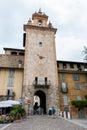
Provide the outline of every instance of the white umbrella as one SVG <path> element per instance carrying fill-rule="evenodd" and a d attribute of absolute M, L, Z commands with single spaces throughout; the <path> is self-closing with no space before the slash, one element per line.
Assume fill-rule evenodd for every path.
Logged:
<path fill-rule="evenodd" d="M 0 108 L 4 107 L 2 106 L 4 105 L 0 104 Z"/>
<path fill-rule="evenodd" d="M 7 100 L 7 103 L 13 105 L 20 105 L 20 102 L 19 101 L 11 100 Z"/>
<path fill-rule="evenodd" d="M 1 101 L 0 104 L 0 108 L 3 107 L 10 107 L 14 105 L 20 105 L 20 102 L 19 101 L 11 100 L 7 100 L 5 101 Z"/>
<path fill-rule="evenodd" d="M 0 108 L 12 107 L 11 106 L 13 105 L 9 104 L 0 103 Z"/>

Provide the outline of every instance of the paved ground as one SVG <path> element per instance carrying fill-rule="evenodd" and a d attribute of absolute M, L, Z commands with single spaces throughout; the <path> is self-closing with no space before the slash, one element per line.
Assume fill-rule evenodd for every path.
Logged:
<path fill-rule="evenodd" d="M 2 123 L 0 126 L 0 130 L 87 130 L 87 128 L 83 122 L 83 126 L 80 126 L 82 120 L 81 119 L 79 123 L 78 124 L 80 125 L 74 124 L 79 121 L 75 120 L 70 120 L 70 121 L 60 118 L 55 118 L 48 116 L 32 116 L 27 119 L 19 122 L 17 122 L 10 124 L 3 125 Z M 86 124 L 87 120 L 85 120 L 86 125 L 87 123 Z M 72 123 L 73 122 L 75 123 Z"/>
<path fill-rule="evenodd" d="M 82 126 L 82 127 L 87 129 L 87 118 L 85 119 L 77 119 L 67 120 L 69 121 L 80 126 Z"/>

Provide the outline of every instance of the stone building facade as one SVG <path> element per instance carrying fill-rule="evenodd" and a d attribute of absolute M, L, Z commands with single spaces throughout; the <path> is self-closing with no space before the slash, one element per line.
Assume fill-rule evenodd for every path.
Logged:
<path fill-rule="evenodd" d="M 40 96 L 43 98 L 40 104 L 40 105 L 44 110 L 45 113 L 50 107 L 54 106 L 57 108 L 59 108 L 59 100 L 58 95 L 59 97 L 58 90 L 58 80 L 57 65 L 56 60 L 55 41 L 55 34 L 57 29 L 53 28 L 51 24 L 52 23 L 48 23 L 48 17 L 45 13 L 44 15 L 39 9 L 39 12 L 36 13 L 36 11 L 32 16 L 32 21 L 27 21 L 29 22 L 25 25 L 24 26 L 24 30 L 26 34 L 25 50 L 25 54 L 24 71 L 24 83 L 23 96 L 30 99 L 31 101 L 30 108 L 32 111 L 33 107 L 33 96 L 35 95 Z M 43 95 L 43 97 L 42 96 L 40 95 Z"/>

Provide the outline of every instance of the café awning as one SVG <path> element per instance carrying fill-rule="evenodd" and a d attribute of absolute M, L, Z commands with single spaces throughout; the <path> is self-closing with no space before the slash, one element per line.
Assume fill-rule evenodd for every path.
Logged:
<path fill-rule="evenodd" d="M 4 101 L 0 101 L 0 108 L 7 107 L 11 107 L 15 105 L 20 105 L 20 102 L 19 101 L 11 100 L 8 100 Z"/>

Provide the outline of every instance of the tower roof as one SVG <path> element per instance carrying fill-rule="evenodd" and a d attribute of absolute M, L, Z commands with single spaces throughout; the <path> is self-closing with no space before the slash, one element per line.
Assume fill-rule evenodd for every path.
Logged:
<path fill-rule="evenodd" d="M 40 10 L 42 9 L 39 9 L 39 11 L 34 13 L 32 16 L 32 20 L 37 19 L 48 19 L 48 16 L 44 13 Z"/>

